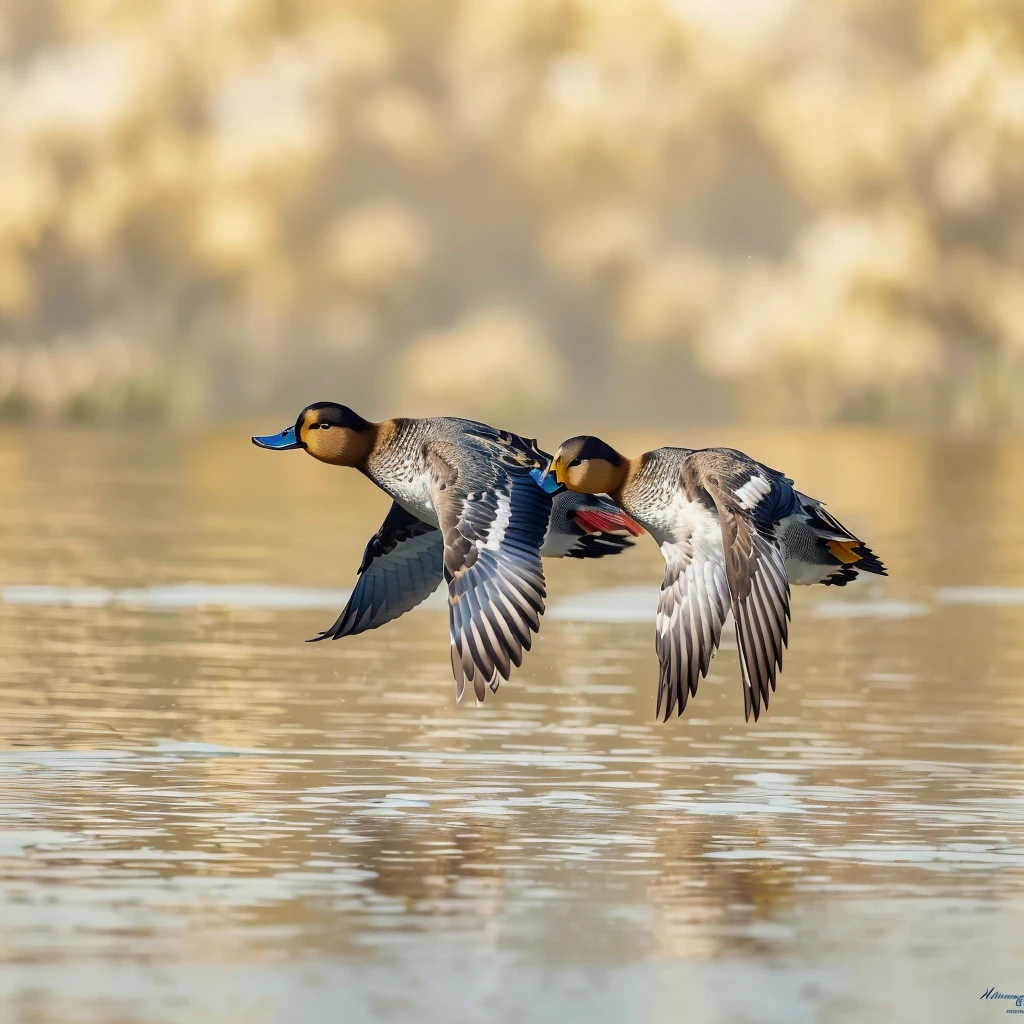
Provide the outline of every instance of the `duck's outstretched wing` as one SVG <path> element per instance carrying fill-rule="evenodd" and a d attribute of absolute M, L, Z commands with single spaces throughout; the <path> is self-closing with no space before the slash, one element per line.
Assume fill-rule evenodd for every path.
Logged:
<path fill-rule="evenodd" d="M 633 538 L 643 533 L 642 528 L 606 496 L 584 494 L 563 490 L 553 496 L 550 522 L 542 552 L 545 557 L 596 558 L 618 553 L 633 545 Z"/>
<path fill-rule="evenodd" d="M 693 506 L 691 515 L 701 521 L 679 531 L 680 541 L 662 544 L 666 568 L 658 605 L 656 628 L 656 649 L 660 664 L 660 671 L 656 714 L 666 722 L 674 710 L 681 716 L 690 695 L 696 695 L 699 680 L 706 675 L 720 640 L 722 628 L 730 607 L 729 587 L 722 545 L 717 540 L 718 526 L 710 512 Z"/>
<path fill-rule="evenodd" d="M 449 592 L 451 655 L 457 699 L 461 699 L 467 679 L 473 686 L 477 699 L 483 701 L 487 686 L 496 691 L 500 678 L 508 679 L 513 665 L 521 666 L 523 650 L 529 650 L 545 606 L 546 590 L 540 552 L 548 525 L 551 503 L 515 455 L 507 460 L 488 443 L 477 450 L 476 439 L 470 439 L 467 450 L 450 450 L 429 456 L 432 473 L 432 500 L 437 511 L 444 542 L 444 573 Z"/>
<path fill-rule="evenodd" d="M 686 489 L 698 497 L 701 491 L 712 500 L 720 522 L 728 582 L 735 621 L 744 691 L 745 715 L 758 719 L 762 704 L 767 708 L 788 639 L 789 605 L 790 592 L 783 553 L 774 535 L 774 523 L 795 506 L 796 498 L 789 481 L 782 475 L 728 449 L 713 449 L 694 453 L 683 466 Z"/>
<path fill-rule="evenodd" d="M 358 570 L 359 578 L 347 604 L 334 624 L 309 642 L 354 635 L 377 627 L 402 615 L 422 602 L 438 588 L 443 578 L 444 544 L 440 530 L 410 514 L 394 502 L 379 530 L 367 544 Z"/>

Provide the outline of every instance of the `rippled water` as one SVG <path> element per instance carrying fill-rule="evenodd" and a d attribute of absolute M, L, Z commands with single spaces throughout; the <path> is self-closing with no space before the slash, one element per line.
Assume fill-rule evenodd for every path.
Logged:
<path fill-rule="evenodd" d="M 0 1021 L 144 1021 L 983 1021 L 1003 1019 L 1011 1003 L 980 999 L 985 990 L 1024 991 L 1024 443 L 963 444 L 881 433 L 784 434 L 690 431 L 677 442 L 735 444 L 784 469 L 869 540 L 892 568 L 891 581 L 796 592 L 791 647 L 772 708 L 757 724 L 744 722 L 735 647 L 728 642 L 683 720 L 656 723 L 653 617 L 661 559 L 652 542 L 616 560 L 550 566 L 551 607 L 541 636 L 522 670 L 481 707 L 454 704 L 442 601 L 377 632 L 334 644 L 302 644 L 332 619 L 387 502 L 364 481 L 301 456 L 256 452 L 243 430 L 180 438 L 147 431 L 0 434 Z"/>

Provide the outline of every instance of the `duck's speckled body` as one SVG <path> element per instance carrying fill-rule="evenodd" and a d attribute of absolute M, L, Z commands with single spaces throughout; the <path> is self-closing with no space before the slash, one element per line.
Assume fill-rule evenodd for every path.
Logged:
<path fill-rule="evenodd" d="M 276 435 L 252 439 L 260 446 L 279 449 L 302 448 L 321 461 L 358 469 L 393 499 L 393 505 L 376 535 L 367 544 L 354 591 L 337 621 L 316 640 L 353 635 L 384 624 L 423 602 L 444 581 L 448 582 L 452 662 L 458 699 L 468 679 L 480 700 L 517 666 L 539 627 L 547 596 L 540 556 L 597 557 L 622 551 L 641 530 L 608 497 L 570 494 L 546 495 L 534 483 L 529 473 L 547 465 L 550 459 L 533 441 L 476 421 L 455 418 L 395 419 L 372 424 L 342 405 L 317 403 L 303 410 L 294 426 Z"/>
<path fill-rule="evenodd" d="M 788 638 L 789 584 L 845 585 L 862 572 L 886 575 L 885 568 L 872 551 L 825 510 L 822 503 L 796 490 L 788 477 L 733 449 L 660 448 L 628 460 L 598 438 L 581 436 L 562 443 L 541 483 L 549 493 L 561 485 L 577 493 L 607 492 L 628 515 L 647 529 L 660 546 L 667 563 L 657 617 L 656 647 L 661 665 L 657 711 L 667 719 L 674 707 L 680 715 L 716 651 L 727 614 L 732 610 L 736 624 L 746 714 L 758 718 L 762 704 L 767 707 Z"/>
<path fill-rule="evenodd" d="M 409 514 L 422 521 L 437 527 L 437 513 L 431 497 L 432 466 L 439 455 L 457 463 L 462 457 L 475 458 L 482 443 L 489 448 L 488 456 L 510 460 L 509 464 L 527 471 L 546 466 L 551 456 L 539 449 L 536 441 L 474 421 L 452 416 L 415 419 L 394 419 L 381 424 L 378 443 L 367 458 L 363 472 Z M 632 545 L 631 537 L 640 532 L 608 498 L 562 492 L 553 496 L 552 510 L 541 553 L 545 557 L 591 558 L 619 552 Z"/>

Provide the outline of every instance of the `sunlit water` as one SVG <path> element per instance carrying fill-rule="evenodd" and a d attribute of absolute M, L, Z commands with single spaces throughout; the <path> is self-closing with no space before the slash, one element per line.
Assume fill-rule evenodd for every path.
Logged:
<path fill-rule="evenodd" d="M 615 560 L 549 566 L 550 614 L 525 667 L 482 706 L 454 704 L 442 600 L 379 631 L 333 644 L 302 644 L 332 620 L 386 503 L 366 481 L 303 457 L 255 451 L 241 429 L 196 438 L 137 432 L 0 434 L 0 1021 L 652 1021 L 1003 1021 L 1012 1003 L 980 999 L 985 990 L 1024 991 L 1024 444 L 959 444 L 875 433 L 800 435 L 690 431 L 675 442 L 735 444 L 786 470 L 868 540 L 892 568 L 892 580 L 795 593 L 791 651 L 769 712 L 745 724 L 735 645 L 728 641 L 683 719 L 656 723 L 653 611 L 662 568 L 653 542 Z"/>

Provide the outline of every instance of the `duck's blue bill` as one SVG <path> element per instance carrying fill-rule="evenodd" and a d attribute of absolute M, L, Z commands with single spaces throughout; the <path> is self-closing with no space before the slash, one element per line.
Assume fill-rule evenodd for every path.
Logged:
<path fill-rule="evenodd" d="M 549 495 L 553 495 L 565 489 L 565 485 L 558 482 L 553 474 L 546 470 L 536 468 L 530 471 L 531 476 L 542 490 Z"/>
<path fill-rule="evenodd" d="M 301 443 L 296 439 L 294 425 L 277 434 L 252 437 L 252 442 L 259 447 L 275 450 L 288 450 L 302 447 Z"/>

